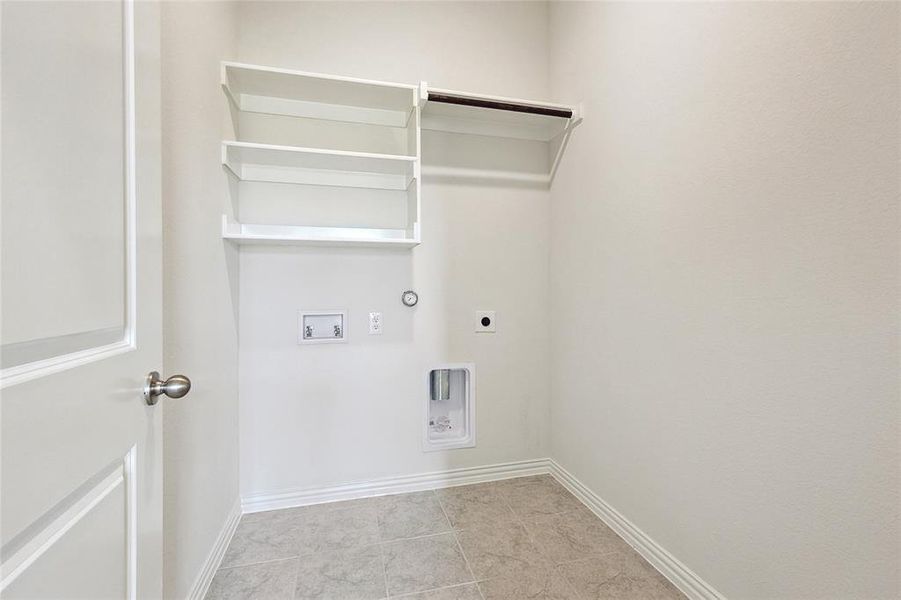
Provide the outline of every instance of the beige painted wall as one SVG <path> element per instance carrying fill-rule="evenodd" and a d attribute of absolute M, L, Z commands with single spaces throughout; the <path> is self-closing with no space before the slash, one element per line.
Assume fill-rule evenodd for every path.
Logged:
<path fill-rule="evenodd" d="M 311 486 L 542 457 L 546 456 L 547 364 L 548 190 L 441 183 L 425 177 L 423 186 L 422 245 L 412 251 L 247 247 L 241 250 L 241 448 L 242 494 L 249 495 Z M 248 3 L 241 5 L 239 59 L 246 62 L 391 81 L 415 83 L 542 99 L 547 94 L 546 4 L 538 3 Z M 425 377 L 427 366 L 450 361 L 474 361 L 477 366 L 477 448 L 435 453 L 422 453 L 422 407 L 426 396 Z M 297 346 L 297 309 L 349 309 L 349 344 Z M 424 164 L 455 164 L 489 146 L 474 147 L 450 136 L 425 135 Z M 473 317 L 476 309 L 497 310 L 498 334 L 475 335 Z M 533 146 L 493 147 L 493 156 L 533 165 Z M 383 311 L 384 335 L 367 336 L 369 311 Z M 410 287 L 420 293 L 420 304 L 412 310 L 400 305 L 401 292 Z M 242 217 L 259 213 L 262 205 L 243 194 L 239 207 Z"/>
<path fill-rule="evenodd" d="M 586 121 L 574 137 L 552 190 L 551 271 L 552 358 L 551 453 L 562 465 L 729 598 L 886 598 L 899 596 L 899 4 L 895 3 L 552 3 L 550 11 L 551 89 L 559 100 L 586 101 Z"/>
<path fill-rule="evenodd" d="M 219 60 L 232 57 L 236 41 L 235 4 L 218 2 L 163 2 L 162 7 L 162 35 L 164 278 L 164 376 L 180 372 L 192 378 L 193 390 L 181 400 L 164 399 L 160 405 L 164 411 L 165 498 L 164 519 L 164 597 L 183 598 L 188 594 L 238 497 L 237 316 L 237 251 L 221 240 L 219 225 L 222 212 L 229 210 L 227 185 L 219 161 L 219 143 L 230 132 L 225 100 L 219 86 Z"/>

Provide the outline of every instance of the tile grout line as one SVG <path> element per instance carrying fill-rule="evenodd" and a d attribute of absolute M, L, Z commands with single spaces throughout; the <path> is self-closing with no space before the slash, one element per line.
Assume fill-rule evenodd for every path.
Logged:
<path fill-rule="evenodd" d="M 315 554 L 315 552 L 301 555 L 293 555 L 291 556 L 245 563 L 218 568 L 216 572 L 241 568 L 255 566 L 263 564 L 293 560 L 297 560 Z"/>
<path fill-rule="evenodd" d="M 515 510 L 509 500 L 507 495 L 502 489 L 498 489 L 497 494 L 502 504 L 509 510 L 513 517 L 513 521 L 521 527 L 526 534 L 530 542 L 536 551 L 547 559 L 552 566 L 549 570 L 549 574 L 555 571 L 559 572 L 558 568 L 562 563 L 556 563 L 549 558 L 541 548 L 531 530 L 526 524 L 526 519 Z M 576 600 L 580 600 L 582 597 L 564 574 L 560 573 L 565 585 L 573 595 Z M 580 509 L 571 509 L 540 516 L 552 516 L 565 514 L 570 512 L 574 512 Z M 481 588 L 477 580 L 477 586 L 480 596 L 484 599 Z M 464 528 L 459 530 L 454 530 L 455 536 L 462 531 L 467 530 Z M 581 558 L 574 560 L 583 560 Z M 457 538 L 458 544 L 460 540 Z M 556 479 L 551 479 L 556 482 Z"/>
<path fill-rule="evenodd" d="M 513 517 L 513 521 L 522 527 L 536 551 L 547 559 L 551 565 L 551 570 L 556 570 L 561 565 L 585 559 L 595 555 L 582 557 L 568 561 L 557 563 L 548 557 L 537 542 L 534 534 L 526 523 L 526 518 L 518 513 L 513 507 L 503 489 L 497 489 L 497 495 L 504 506 L 509 510 Z M 471 528 L 456 528 L 451 525 L 439 493 L 434 489 L 440 505 L 443 510 L 463 556 L 478 588 L 479 594 L 484 598 L 481 592 L 481 587 L 477 584 L 481 581 L 475 577 L 465 553 L 459 541 L 459 533 L 467 530 L 471 531 Z M 517 479 L 528 479 L 542 476 L 533 476 L 517 477 L 489 482 L 482 482 L 474 484 L 468 484 L 454 487 L 461 488 L 488 483 L 497 483 L 501 481 L 513 481 Z M 581 507 L 562 510 L 562 511 L 543 514 L 538 517 L 548 517 L 562 515 L 578 511 L 585 508 L 583 504 Z M 581 598 L 567 577 L 561 574 L 567 585 L 577 598 Z M 559 485 L 558 480 L 548 473 L 550 480 Z M 528 486 L 530 483 L 522 483 L 521 486 Z M 571 495 L 569 491 L 564 489 L 567 494 Z"/>
<path fill-rule="evenodd" d="M 501 489 L 497 489 L 497 495 L 502 503 L 510 512 L 513 517 L 513 521 L 523 528 L 530 542 L 538 553 L 548 559 L 554 570 L 557 565 L 547 557 L 535 540 L 534 536 L 525 523 L 525 519 L 514 509 L 509 501 L 506 493 Z M 457 542 L 470 570 L 472 572 L 471 567 L 459 541 L 458 534 L 462 531 L 468 530 L 466 528 L 456 529 L 452 528 Z M 474 579 L 480 596 L 484 600 L 484 595 L 480 586 L 481 581 L 476 579 L 473 572 L 472 574 Z M 566 584 L 574 594 L 577 600 L 581 597 L 575 591 L 570 582 L 563 576 Z M 510 481 L 518 478 L 511 478 L 498 481 Z M 558 513 L 551 514 L 563 514 L 570 511 L 562 511 Z M 496 482 L 485 482 L 488 483 L 498 483 Z M 457 486 L 461 488 L 467 486 Z M 441 503 L 439 495 L 439 503 Z M 442 510 L 444 508 L 442 503 Z"/>
<path fill-rule="evenodd" d="M 546 559 L 552 566 L 551 570 L 556 569 L 556 565 L 554 563 L 545 553 L 537 542 L 534 535 L 526 524 L 525 518 L 516 511 L 513 508 L 503 491 L 499 491 L 499 495 L 506 504 L 508 508 L 513 514 L 516 521 L 524 530 L 530 542 L 539 554 Z M 572 592 L 573 591 L 571 586 L 567 580 L 566 582 Z M 578 600 L 581 597 L 576 593 L 575 595 Z"/>
<path fill-rule="evenodd" d="M 293 560 L 295 561 L 294 576 L 292 580 L 291 593 L 291 600 L 295 600 L 297 593 L 297 589 L 298 581 L 300 566 L 300 559 L 301 558 L 297 557 Z"/>
<path fill-rule="evenodd" d="M 586 508 L 591 514 L 597 518 L 588 506 L 584 502 L 569 491 L 553 474 L 549 474 L 553 481 L 576 499 L 581 506 L 577 508 L 563 511 L 559 513 L 553 513 L 545 516 L 553 516 L 562 515 L 575 512 Z M 589 554 L 576 559 L 558 562 L 555 566 L 558 569 L 562 566 L 589 559 L 618 553 L 617 549 L 609 552 L 598 554 Z M 561 573 L 562 578 L 578 600 L 582 597 L 575 585 L 565 573 Z M 531 537 L 532 533 L 527 528 L 527 531 Z M 618 574 L 610 578 L 614 579 Z M 614 532 L 621 540 L 623 539 Z"/>
<path fill-rule="evenodd" d="M 401 600 L 405 598 L 408 598 L 431 592 L 465 587 L 466 586 L 474 585 L 478 588 L 478 582 L 463 582 L 435 588 L 430 588 L 423 590 L 407 593 L 400 596 L 392 596 L 391 599 Z"/>
<path fill-rule="evenodd" d="M 385 540 L 383 539 L 379 516 L 379 508 L 377 505 L 374 510 L 376 525 L 376 532 L 379 540 L 377 544 L 380 556 L 382 566 L 385 591 L 385 599 L 387 600 L 390 596 L 387 572 L 387 562 L 384 549 Z"/>
<path fill-rule="evenodd" d="M 463 550 L 459 540 L 458 533 L 454 528 L 450 521 L 443 503 L 439 495 L 435 492 L 435 496 L 450 529 L 453 534 L 454 540 L 468 570 L 472 579 L 472 583 L 476 583 L 476 587 L 479 594 L 484 600 L 484 597 L 481 592 L 481 588 L 478 583 L 465 552 Z"/>
<path fill-rule="evenodd" d="M 479 581 L 475 576 L 474 572 L 468 559 L 465 553 L 459 540 L 458 532 L 454 530 L 453 534 L 455 542 L 459 550 L 472 579 L 471 583 L 475 583 L 480 596 L 484 598 L 482 595 L 480 586 L 478 585 Z"/>
<path fill-rule="evenodd" d="M 421 492 L 410 492 L 399 494 L 391 494 L 395 496 L 405 496 L 410 494 L 423 493 L 431 493 L 431 494 L 441 510 L 446 522 L 448 529 L 441 531 L 417 536 L 384 540 L 382 534 L 380 526 L 378 530 L 380 540 L 379 544 L 383 559 L 383 564 L 385 575 L 386 598 L 396 598 L 413 595 L 437 589 L 443 589 L 447 587 L 455 587 L 459 585 L 465 585 L 471 582 L 465 582 L 437 588 L 431 588 L 405 594 L 401 596 L 391 596 L 388 584 L 387 571 L 387 563 L 384 559 L 384 545 L 397 542 L 408 541 L 453 534 L 453 529 L 445 511 L 435 490 L 424 490 Z"/>
<path fill-rule="evenodd" d="M 447 530 L 435 533 L 430 533 L 412 537 L 404 538 L 400 538 L 382 541 L 377 543 L 382 544 L 392 544 L 396 542 L 409 541 L 449 534 L 453 532 L 452 528 Z"/>
<path fill-rule="evenodd" d="M 383 576 L 385 591 L 385 597 L 387 600 L 390 596 L 388 584 L 387 569 L 387 562 L 384 551 L 383 544 L 379 542 L 378 546 L 383 572 Z"/>
<path fill-rule="evenodd" d="M 530 541 L 541 554 L 544 555 L 539 545 L 535 541 L 535 539 L 532 533 L 527 526 L 523 517 L 515 510 L 513 508 L 503 490 L 499 490 L 499 495 L 504 503 L 514 516 L 515 521 L 522 526 L 528 536 Z"/>
<path fill-rule="evenodd" d="M 537 542 L 533 533 L 527 525 L 525 519 L 515 511 L 503 491 L 499 489 L 499 495 L 513 514 L 516 520 L 526 533 L 530 541 L 539 554 L 543 556 L 549 561 L 552 566 L 549 571 L 555 571 L 559 572 L 559 566 L 564 563 L 556 563 L 548 557 Z M 560 573 L 565 584 L 577 600 L 581 600 L 582 596 L 564 573 Z M 571 511 L 563 511 L 559 513 L 552 513 L 553 515 L 569 513 L 579 509 L 574 509 Z M 551 476 L 554 482 L 557 481 Z"/>

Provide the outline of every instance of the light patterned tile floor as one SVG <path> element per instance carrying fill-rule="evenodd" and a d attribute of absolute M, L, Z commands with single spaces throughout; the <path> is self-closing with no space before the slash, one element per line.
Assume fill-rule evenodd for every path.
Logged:
<path fill-rule="evenodd" d="M 684 596 L 549 475 L 543 475 L 452 488 L 251 514 L 243 517 L 205 600 L 376 600 L 399 598 L 406 600 L 676 600 Z"/>

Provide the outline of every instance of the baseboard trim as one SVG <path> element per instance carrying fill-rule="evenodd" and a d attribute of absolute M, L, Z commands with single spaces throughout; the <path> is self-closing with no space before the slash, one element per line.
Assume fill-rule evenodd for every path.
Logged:
<path fill-rule="evenodd" d="M 548 459 L 537 459 L 477 467 L 473 467 L 356 482 L 323 487 L 294 489 L 253 494 L 243 498 L 242 505 L 244 513 L 250 513 L 352 499 L 449 487 L 547 473 L 551 472 Z"/>
<path fill-rule="evenodd" d="M 222 561 L 242 515 L 242 508 L 240 498 L 235 503 L 229 513 L 216 541 L 192 586 L 186 600 L 203 600 L 208 591 L 213 578 Z"/>
<path fill-rule="evenodd" d="M 552 459 L 548 459 L 549 472 L 596 515 L 629 544 L 691 600 L 725 600 L 724 596 L 671 554 L 635 525 Z"/>

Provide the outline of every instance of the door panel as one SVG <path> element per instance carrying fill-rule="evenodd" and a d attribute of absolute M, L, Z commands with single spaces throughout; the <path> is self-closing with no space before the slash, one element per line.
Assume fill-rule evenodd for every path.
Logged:
<path fill-rule="evenodd" d="M 28 598 L 130 598 L 136 574 L 135 565 L 129 561 L 135 554 L 137 545 L 135 526 L 136 508 L 132 489 L 134 451 L 102 476 L 94 479 L 65 503 L 63 512 L 48 515 L 50 522 L 36 524 L 36 529 L 20 537 L 26 544 L 17 549 L 16 556 L 9 558 L 9 566 L 20 573 L 3 592 L 5 597 Z"/>
<path fill-rule="evenodd" d="M 156 3 L 109 0 L 102 2 L 1 2 L 0 12 L 2 180 L 0 257 L 2 312 L 0 367 L 0 469 L 0 595 L 4 598 L 152 598 L 161 596 L 162 435 L 160 406 L 148 407 L 141 396 L 144 377 L 161 364 L 161 276 L 159 74 L 159 8 Z"/>
<path fill-rule="evenodd" d="M 120 2 L 5 2 L 2 17 L 2 105 L 3 109 L 2 252 L 6 259 L 2 273 L 2 367 L 8 367 L 112 343 L 125 338 L 128 265 L 126 261 L 126 213 L 130 207 L 124 192 L 129 187 L 127 131 L 131 124 L 128 103 L 133 92 L 126 87 L 126 31 L 125 6 Z"/>

